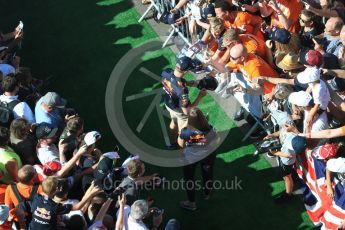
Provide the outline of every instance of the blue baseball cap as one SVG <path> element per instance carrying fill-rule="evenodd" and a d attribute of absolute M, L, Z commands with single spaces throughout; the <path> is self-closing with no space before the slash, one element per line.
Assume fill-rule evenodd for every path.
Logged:
<path fill-rule="evenodd" d="M 288 44 L 291 38 L 291 33 L 285 29 L 284 28 L 272 27 L 270 31 L 269 32 L 269 38 L 270 40 L 278 42 L 282 44 Z"/>
<path fill-rule="evenodd" d="M 210 4 L 206 5 L 203 9 L 203 14 L 205 18 L 216 17 L 215 8 L 214 9 L 214 4 Z"/>
<path fill-rule="evenodd" d="M 179 69 L 182 71 L 186 71 L 190 70 L 193 66 L 192 61 L 192 59 L 186 56 L 183 56 L 177 59 L 177 64 L 179 65 Z"/>

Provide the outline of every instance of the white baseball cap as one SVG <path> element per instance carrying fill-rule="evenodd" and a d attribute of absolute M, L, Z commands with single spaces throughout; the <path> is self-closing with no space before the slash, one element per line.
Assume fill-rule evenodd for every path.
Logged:
<path fill-rule="evenodd" d="M 101 134 L 99 132 L 95 131 L 90 131 L 92 132 L 89 132 L 85 135 L 84 140 L 86 145 L 89 146 L 93 145 L 94 144 L 101 138 Z"/>
<path fill-rule="evenodd" d="M 304 91 L 300 91 L 298 92 L 294 92 L 289 95 L 289 102 L 298 106 L 305 107 L 309 105 L 311 100 L 312 100 L 312 96 L 308 93 Z"/>
<path fill-rule="evenodd" d="M 321 73 L 320 69 L 319 69 L 315 67 L 307 67 L 306 69 L 297 75 L 297 79 L 299 83 L 305 84 L 314 82 L 318 80 L 320 80 L 320 73 Z"/>
<path fill-rule="evenodd" d="M 345 158 L 337 158 L 335 159 L 331 159 L 327 161 L 327 163 L 326 167 L 329 171 L 339 173 L 345 173 Z"/>

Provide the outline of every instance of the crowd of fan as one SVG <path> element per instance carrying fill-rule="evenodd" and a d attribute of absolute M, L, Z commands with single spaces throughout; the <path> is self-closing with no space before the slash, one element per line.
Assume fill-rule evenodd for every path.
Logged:
<path fill-rule="evenodd" d="M 327 165 L 327 192 L 330 197 L 334 196 L 332 180 L 344 181 L 345 169 L 345 158 L 335 156 L 340 154 L 343 139 L 333 139 L 345 135 L 345 28 L 344 24 L 345 14 L 344 2 L 340 0 L 303 1 L 295 0 L 276 0 L 264 1 L 238 0 L 194 1 L 180 0 L 170 12 L 167 20 L 179 27 L 188 19 L 188 30 L 194 40 L 199 39 L 192 47 L 193 55 L 181 54 L 174 69 L 165 69 L 162 74 L 165 105 L 171 116 L 170 131 L 171 144 L 169 149 L 184 148 L 187 154 L 198 153 L 217 137 L 216 132 L 197 106 L 210 89 L 225 99 L 233 95 L 241 105 L 241 109 L 235 114 L 235 120 L 247 119 L 252 125 L 259 121 L 262 125 L 252 135 L 253 139 L 262 136 L 264 131 L 270 133 L 263 139 L 277 138 L 282 148 L 268 153 L 269 157 L 277 157 L 287 190 L 275 200 L 278 204 L 291 200 L 294 182 L 292 176 L 297 155 L 306 151 Z M 151 207 L 153 199 L 142 200 L 139 191 L 139 186 L 159 178 L 157 174 L 144 176 L 145 166 L 136 156 L 132 156 L 116 169 L 114 164 L 120 157 L 116 151 L 102 153 L 96 146 L 102 135 L 96 131 L 84 133 L 84 121 L 72 108 L 66 108 L 66 101 L 54 91 L 41 95 L 40 89 L 45 81 L 32 78 L 29 68 L 20 66 L 20 58 L 15 54 L 21 47 L 23 36 L 23 22 L 12 32 L 0 35 L 0 70 L 2 94 L 0 98 L 0 229 L 147 229 L 145 223 L 152 219 L 152 229 L 157 229 L 162 223 L 163 210 Z M 186 81 L 183 77 L 189 71 L 198 67 L 193 57 L 196 50 L 203 53 L 202 65 L 208 69 L 207 77 L 196 81 Z M 212 181 L 215 152 L 206 151 L 205 159 L 201 160 L 204 183 Z M 194 186 L 187 190 L 188 200 L 181 202 L 181 207 L 192 211 L 196 209 Z M 198 162 L 184 167 L 185 181 L 193 184 L 195 167 Z M 199 95 L 192 103 L 189 99 L 187 87 L 196 87 L 200 89 Z M 166 229 L 179 229 L 179 223 L 173 219 L 168 222 Z M 204 198 L 209 200 L 211 189 L 204 186 Z M 180 12 L 188 2 L 190 12 L 182 16 Z"/>
<path fill-rule="evenodd" d="M 166 69 L 162 74 L 165 96 L 165 104 L 171 116 L 171 148 L 184 147 L 180 143 L 181 139 L 188 143 L 198 135 L 207 133 L 212 127 L 205 128 L 200 120 L 196 123 L 190 120 L 194 109 L 206 94 L 206 90 L 211 90 L 224 99 L 234 96 L 241 105 L 241 109 L 234 114 L 234 120 L 246 119 L 250 125 L 260 124 L 255 132 L 250 135 L 254 139 L 263 138 L 265 145 L 277 142 L 282 146 L 268 152 L 267 156 L 277 159 L 285 184 L 286 190 L 274 200 L 278 204 L 290 202 L 294 186 L 293 175 L 297 155 L 306 153 L 323 162 L 327 167 L 326 179 L 327 193 L 330 198 L 334 197 L 334 180 L 344 183 L 345 167 L 345 158 L 341 157 L 344 152 L 342 147 L 345 133 L 345 13 L 344 0 L 260 0 L 256 1 L 238 0 L 193 1 L 181 0 L 167 14 L 163 14 L 161 21 L 171 24 L 174 28 L 183 27 L 188 19 L 187 29 L 193 40 L 193 45 L 178 56 L 175 69 Z M 183 78 L 188 71 L 206 72 L 206 76 L 197 81 L 187 81 Z M 188 95 L 188 87 L 196 87 L 201 90 L 195 101 L 190 101 Z M 184 209 L 195 210 L 197 206 L 193 198 L 181 204 Z M 190 127 L 198 132 L 190 132 Z M 227 106 L 236 106 L 228 102 Z M 187 137 L 184 132 L 189 129 Z M 189 173 L 185 171 L 185 177 Z"/>
<path fill-rule="evenodd" d="M 20 59 L 16 54 L 20 51 L 23 37 L 23 21 L 11 32 L 6 34 L 0 33 L 0 66 L 1 86 L 0 107 L 0 230 L 15 229 L 75 229 L 147 229 L 146 224 L 156 230 L 161 224 L 164 210 L 152 207 L 153 199 L 142 199 L 139 193 L 139 186 L 149 182 L 154 185 L 158 183 L 153 181 L 158 178 L 156 174 L 144 177 L 145 167 L 138 156 L 129 156 L 120 167 L 115 167 L 116 162 L 120 157 L 117 151 L 112 151 L 104 153 L 96 147 L 96 142 L 101 139 L 101 134 L 96 131 L 84 132 L 84 121 L 73 108 L 66 108 L 67 101 L 55 92 L 48 92 L 43 95 L 41 91 L 46 82 L 33 78 L 29 68 L 21 66 Z M 166 224 L 166 229 L 179 229 L 179 223 L 173 218 Z"/>

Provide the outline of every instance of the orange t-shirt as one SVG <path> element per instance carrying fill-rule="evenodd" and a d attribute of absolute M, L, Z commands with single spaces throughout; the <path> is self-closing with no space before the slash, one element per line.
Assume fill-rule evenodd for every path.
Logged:
<path fill-rule="evenodd" d="M 239 40 L 247 50 L 248 53 L 252 53 L 256 54 L 265 60 L 266 60 L 266 49 L 265 42 L 262 40 L 253 35 L 245 34 L 240 34 L 239 36 Z"/>
<path fill-rule="evenodd" d="M 287 18 L 292 21 L 292 25 L 291 26 L 288 30 L 289 32 L 298 33 L 300 28 L 299 21 L 299 16 L 302 10 L 302 6 L 299 0 L 277 0 L 277 3 L 279 7 Z M 272 15 L 271 16 L 271 26 L 275 26 L 280 28 L 284 28 L 283 26 L 279 20 L 277 12 L 273 11 Z"/>
<path fill-rule="evenodd" d="M 253 82 L 253 78 L 254 79 L 261 76 L 273 77 L 277 77 L 279 76 L 277 72 L 267 63 L 261 58 L 254 54 L 250 54 L 249 52 L 248 56 L 244 62 L 245 63 L 239 64 L 234 64 L 230 62 L 227 65 L 228 68 L 234 70 L 236 69 L 242 72 L 244 76 L 249 82 Z M 271 83 L 267 82 L 265 82 L 263 86 L 264 92 L 264 94 L 271 93 L 275 85 Z"/>
<path fill-rule="evenodd" d="M 261 31 L 262 18 L 258 16 L 250 14 L 251 13 L 245 12 L 237 12 L 237 15 L 232 25 L 236 28 L 241 28 L 245 29 L 247 34 L 252 34 L 256 36 L 260 39 L 264 40 L 264 37 Z"/>
<path fill-rule="evenodd" d="M 19 202 L 14 193 L 12 190 L 11 185 L 8 185 L 5 194 L 5 201 L 4 203 L 9 206 L 9 209 L 15 208 L 16 204 L 17 206 Z M 28 199 L 32 190 L 33 185 L 26 185 L 21 183 L 17 183 L 17 187 L 19 192 L 23 198 Z M 37 193 L 42 193 L 42 187 L 40 184 L 37 191 Z"/>
<path fill-rule="evenodd" d="M 246 30 L 246 34 L 252 34 L 263 40 L 264 40 L 264 37 L 261 31 L 261 26 L 262 20 L 259 16 L 253 15 L 247 12 L 237 12 L 236 18 L 233 21 L 229 20 L 224 20 L 224 26 L 226 29 L 233 28 L 241 28 Z M 255 27 L 256 29 L 255 33 L 254 31 Z"/>

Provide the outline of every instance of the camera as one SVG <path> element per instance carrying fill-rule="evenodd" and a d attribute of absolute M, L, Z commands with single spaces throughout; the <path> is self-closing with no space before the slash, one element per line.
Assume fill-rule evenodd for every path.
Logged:
<path fill-rule="evenodd" d="M 155 207 L 151 209 L 151 213 L 156 217 L 160 216 L 164 211 L 164 209 L 160 209 Z"/>
<path fill-rule="evenodd" d="M 110 193 L 106 193 L 107 197 L 112 199 L 116 199 L 116 198 L 124 193 L 125 193 L 126 189 L 126 187 L 117 187 Z"/>
<path fill-rule="evenodd" d="M 272 138 L 268 140 L 265 140 L 255 143 L 255 146 L 257 150 L 254 152 L 254 156 L 267 152 L 270 150 L 273 151 L 275 151 L 281 148 L 282 146 L 280 142 L 279 138 Z"/>
<path fill-rule="evenodd" d="M 95 180 L 95 184 L 101 188 L 105 193 L 109 194 L 113 192 L 121 182 L 123 178 L 122 173 L 125 170 L 121 167 L 114 167 L 113 164 L 113 160 L 107 157 L 103 157 L 105 158 L 101 159 L 96 168 L 93 175 Z"/>

